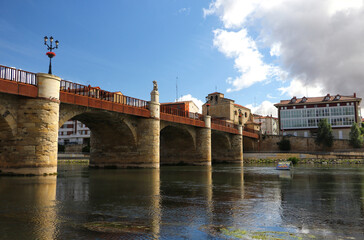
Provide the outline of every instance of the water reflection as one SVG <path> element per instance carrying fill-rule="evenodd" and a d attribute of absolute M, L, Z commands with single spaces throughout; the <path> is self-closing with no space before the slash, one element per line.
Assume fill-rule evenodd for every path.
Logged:
<path fill-rule="evenodd" d="M 56 233 L 57 216 L 55 209 L 56 185 L 57 181 L 56 176 L 44 176 L 40 177 L 0 177 L 0 239 L 55 239 Z"/>
<path fill-rule="evenodd" d="M 330 239 L 352 237 L 359 239 L 364 239 L 364 167 L 344 168 L 296 167 L 293 172 L 275 170 L 273 166 L 263 167 L 232 165 L 200 166 L 166 166 L 159 170 L 147 169 L 120 169 L 116 170 L 90 169 L 86 166 L 68 165 L 59 167 L 58 177 L 18 178 L 0 177 L 0 239 L 186 239 L 225 239 L 231 236 L 239 236 L 243 238 L 264 238 L 260 234 L 264 232 L 287 234 L 280 238 L 289 239 L 291 235 L 308 239 L 312 235 L 319 239 Z"/>

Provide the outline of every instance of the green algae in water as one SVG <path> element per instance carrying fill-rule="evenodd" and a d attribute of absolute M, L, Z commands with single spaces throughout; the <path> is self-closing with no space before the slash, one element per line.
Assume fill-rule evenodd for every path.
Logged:
<path fill-rule="evenodd" d="M 203 226 L 201 229 L 209 232 L 210 234 L 228 239 L 249 239 L 272 240 L 278 240 L 282 239 L 289 240 L 315 239 L 315 236 L 307 234 L 297 234 L 289 232 L 269 231 L 252 231 L 241 229 L 236 229 L 231 227 L 215 226 Z"/>
<path fill-rule="evenodd" d="M 91 231 L 109 233 L 145 233 L 151 231 L 150 227 L 143 225 L 135 223 L 127 222 L 108 222 L 101 221 L 97 222 L 93 222 L 85 223 L 83 226 L 87 229 Z"/>

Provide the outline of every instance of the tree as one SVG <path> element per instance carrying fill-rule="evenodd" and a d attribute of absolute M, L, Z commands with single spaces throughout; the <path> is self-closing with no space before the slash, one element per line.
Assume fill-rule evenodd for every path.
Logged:
<path fill-rule="evenodd" d="M 357 124 L 355 123 L 352 124 L 351 130 L 349 134 L 350 143 L 354 148 L 358 148 L 362 147 L 363 143 L 363 137 L 361 136 L 361 132 Z"/>
<path fill-rule="evenodd" d="M 281 141 L 277 142 L 277 146 L 278 145 L 280 150 L 285 151 L 289 151 L 291 148 L 290 140 L 284 137 L 283 137 Z"/>
<path fill-rule="evenodd" d="M 318 129 L 317 136 L 315 140 L 316 144 L 321 145 L 323 145 L 324 149 L 326 149 L 326 147 L 331 147 L 333 144 L 333 137 L 331 125 L 328 123 L 327 119 L 321 119 L 321 120 L 318 125 Z"/>

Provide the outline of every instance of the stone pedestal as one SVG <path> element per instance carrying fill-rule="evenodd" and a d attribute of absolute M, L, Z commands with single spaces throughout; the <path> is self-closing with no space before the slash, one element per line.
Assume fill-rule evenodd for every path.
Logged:
<path fill-rule="evenodd" d="M 243 164 L 243 129 L 242 125 L 240 125 L 238 126 L 239 130 L 239 134 L 237 135 L 233 135 L 231 144 L 232 146 L 233 157 L 236 162 L 241 162 L 239 163 Z"/>
<path fill-rule="evenodd" d="M 34 99 L 28 98 L 23 98 L 19 99 L 17 122 L 16 151 L 12 157 L 12 161 L 8 161 L 6 165 L 1 168 L 2 173 L 9 174 L 34 175 L 53 174 L 57 173 L 57 159 L 58 137 L 59 105 L 59 98 L 60 78 L 53 75 L 43 74 L 37 74 L 38 86 L 38 98 Z"/>
<path fill-rule="evenodd" d="M 197 129 L 196 140 L 196 148 L 198 155 L 198 157 L 194 164 L 201 165 L 211 165 L 211 116 L 205 116 L 204 120 L 205 122 L 205 126 L 206 127 Z"/>

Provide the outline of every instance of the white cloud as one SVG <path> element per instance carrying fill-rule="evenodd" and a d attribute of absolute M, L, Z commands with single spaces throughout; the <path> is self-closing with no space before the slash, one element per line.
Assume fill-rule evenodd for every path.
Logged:
<path fill-rule="evenodd" d="M 267 82 L 272 79 L 278 80 L 293 79 L 291 85 L 297 85 L 298 78 L 309 86 L 319 86 L 319 89 L 314 88 L 308 92 L 311 97 L 325 89 L 325 93 L 351 94 L 355 91 L 364 93 L 364 85 L 360 83 L 364 78 L 364 24 L 364 0 L 358 0 L 273 0 L 213 0 L 210 4 L 208 9 L 204 9 L 204 16 L 215 15 L 219 17 L 225 28 L 215 30 L 214 45 L 226 56 L 234 59 L 234 65 L 240 75 L 236 77 L 230 77 L 227 82 L 232 85 L 227 91 L 239 90 L 260 82 Z M 278 57 L 273 66 L 263 58 L 263 54 L 268 48 L 270 55 Z M 303 90 L 290 87 L 280 90 L 284 92 L 292 91 L 292 95 Z M 300 76 L 305 76 L 304 81 Z M 250 31 L 255 35 L 249 35 Z"/>
<path fill-rule="evenodd" d="M 180 101 L 193 101 L 199 109 L 199 113 L 202 113 L 202 106 L 204 103 L 203 101 L 198 99 L 194 97 L 190 94 L 187 94 L 182 96 L 177 100 Z"/>
<path fill-rule="evenodd" d="M 277 117 L 278 115 L 277 109 L 272 102 L 268 101 L 264 101 L 259 105 L 254 107 L 252 104 L 246 105 L 247 108 L 251 109 L 251 112 L 255 114 L 264 115 L 262 116 L 271 115 L 274 117 Z"/>
<path fill-rule="evenodd" d="M 329 0 L 328 12 L 330 16 L 335 14 L 339 12 L 347 12 L 351 10 L 352 9 L 357 9 L 362 7 L 363 5 L 363 1 L 361 0 L 331 0 L 330 2 Z"/>
<path fill-rule="evenodd" d="M 270 55 L 273 56 L 277 56 L 277 57 L 281 55 L 280 47 L 281 49 L 281 43 L 275 43 L 271 46 Z"/>
<path fill-rule="evenodd" d="M 265 64 L 262 59 L 263 57 L 258 50 L 255 41 L 248 36 L 247 30 L 244 28 L 237 32 L 224 30 L 220 29 L 214 30 L 214 46 L 217 47 L 220 52 L 224 53 L 227 57 L 235 59 L 235 67 L 241 75 L 233 79 L 234 78 L 228 77 L 227 82 L 232 85 L 232 88 L 227 89 L 227 92 L 236 91 L 249 87 L 256 83 L 265 81 L 269 78 L 280 78 L 282 71 L 276 66 Z"/>
<path fill-rule="evenodd" d="M 225 28 L 234 28 L 239 27 L 245 22 L 247 17 L 253 12 L 256 7 L 257 1 L 251 0 L 244 0 L 240 1 L 230 0 L 217 0 L 209 4 L 209 9 L 203 9 L 204 16 L 215 14 L 219 16 L 221 21 L 224 23 Z"/>
<path fill-rule="evenodd" d="M 277 98 L 271 95 L 271 94 L 267 94 L 266 97 L 270 99 L 274 99 Z"/>
<path fill-rule="evenodd" d="M 178 13 L 183 14 L 183 13 L 187 15 L 191 14 L 190 13 L 191 8 L 190 10 L 190 8 L 182 8 L 178 10 Z"/>
<path fill-rule="evenodd" d="M 281 92 L 281 95 L 287 94 L 290 97 L 296 96 L 297 97 L 301 97 L 305 96 L 308 97 L 321 96 L 326 95 L 323 90 L 324 90 L 323 87 L 318 84 L 314 85 L 308 85 L 304 84 L 301 80 L 295 79 L 293 79 L 288 87 L 282 87 L 277 89 Z"/>

